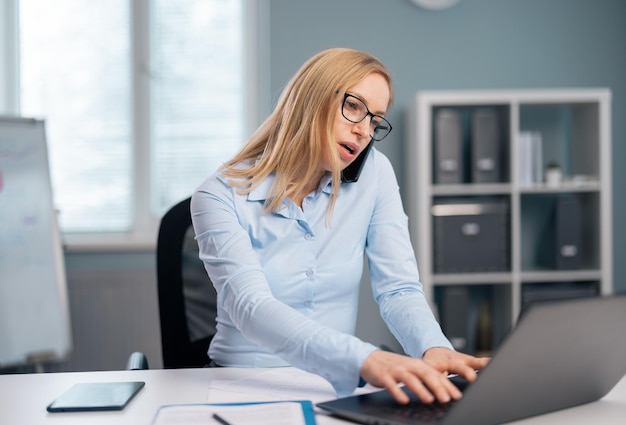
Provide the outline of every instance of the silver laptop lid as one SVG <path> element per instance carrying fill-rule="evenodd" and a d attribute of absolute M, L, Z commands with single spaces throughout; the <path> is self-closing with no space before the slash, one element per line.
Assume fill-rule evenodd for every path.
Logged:
<path fill-rule="evenodd" d="M 595 401 L 607 394 L 626 373 L 626 296 L 614 296 L 536 303 L 520 319 L 515 329 L 502 344 L 489 364 L 480 374 L 480 378 L 467 389 L 461 402 L 451 410 L 443 423 L 468 423 L 491 424 L 506 422 Z"/>
<path fill-rule="evenodd" d="M 464 396 L 437 423 L 444 424 L 483 425 L 496 424 L 517 420 L 598 400 L 609 392 L 626 373 L 626 295 L 535 303 L 520 319 L 516 327 L 500 346 L 488 366 L 479 374 L 479 378 L 464 391 Z M 383 404 L 367 403 L 368 396 L 360 395 L 318 404 L 322 408 L 362 423 L 397 424 L 415 424 L 414 420 L 401 420 L 396 417 L 385 417 Z M 375 400 L 388 399 L 387 403 L 394 403 L 384 390 L 375 396 Z"/>

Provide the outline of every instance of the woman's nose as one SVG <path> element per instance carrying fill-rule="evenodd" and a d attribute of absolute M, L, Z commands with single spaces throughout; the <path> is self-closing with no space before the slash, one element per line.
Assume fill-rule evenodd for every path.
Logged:
<path fill-rule="evenodd" d="M 370 128 L 369 121 L 368 117 L 365 117 L 362 121 L 353 124 L 353 132 L 361 137 L 371 137 L 370 132 Z"/>

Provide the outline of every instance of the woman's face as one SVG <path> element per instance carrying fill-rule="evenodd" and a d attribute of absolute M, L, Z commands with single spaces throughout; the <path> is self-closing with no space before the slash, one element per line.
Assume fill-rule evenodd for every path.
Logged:
<path fill-rule="evenodd" d="M 332 134 L 333 140 L 332 147 L 337 149 L 342 171 L 354 161 L 371 140 L 371 131 L 370 122 L 371 116 L 366 116 L 360 123 L 354 123 L 344 118 L 341 107 L 336 111 Z M 381 75 L 377 73 L 372 73 L 346 91 L 347 94 L 354 96 L 363 101 L 370 112 L 376 115 L 385 116 L 389 104 L 390 92 L 387 80 Z M 324 171 L 332 171 L 332 164 L 330 153 L 324 152 Z"/>

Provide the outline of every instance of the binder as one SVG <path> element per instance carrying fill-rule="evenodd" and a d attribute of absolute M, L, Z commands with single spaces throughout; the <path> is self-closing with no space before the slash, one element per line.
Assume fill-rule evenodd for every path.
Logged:
<path fill-rule="evenodd" d="M 472 115 L 472 152 L 471 156 L 472 160 L 472 181 L 476 183 L 491 183 L 501 181 L 501 164 L 502 160 L 501 155 L 500 124 L 498 114 L 494 109 L 488 108 L 482 108 L 475 111 Z"/>
<path fill-rule="evenodd" d="M 464 169 L 463 164 L 463 152 L 462 127 L 459 112 L 452 109 L 446 108 L 438 111 L 435 118 L 434 135 L 434 158 L 435 162 L 434 167 L 434 182 L 438 184 L 458 184 L 463 182 Z"/>
<path fill-rule="evenodd" d="M 555 250 L 554 254 L 555 260 L 555 266 L 556 270 L 576 269 L 580 268 L 582 236 L 582 212 L 579 198 L 574 196 L 560 196 L 557 202 L 555 217 L 556 221 Z"/>
<path fill-rule="evenodd" d="M 468 286 L 455 286 L 443 287 L 443 293 L 441 309 L 442 316 L 441 319 L 443 331 L 453 346 L 455 350 L 466 353 L 473 353 L 474 349 L 474 342 L 471 333 L 470 319 L 469 321 L 471 307 L 470 302 L 470 294 Z"/>
<path fill-rule="evenodd" d="M 581 265 L 582 249 L 582 208 L 580 199 L 573 195 L 560 195 L 555 200 L 551 220 L 548 220 L 546 229 L 539 248 L 540 263 L 549 268 L 556 270 L 566 270 L 579 269 Z"/>

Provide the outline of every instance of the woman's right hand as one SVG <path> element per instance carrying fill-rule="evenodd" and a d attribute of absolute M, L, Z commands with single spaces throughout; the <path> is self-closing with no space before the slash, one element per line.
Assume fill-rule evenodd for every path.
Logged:
<path fill-rule="evenodd" d="M 398 403 L 405 404 L 409 402 L 409 398 L 398 384 L 403 384 L 424 403 L 431 403 L 436 400 L 441 403 L 446 403 L 452 400 L 460 399 L 463 393 L 447 378 L 447 374 L 442 373 L 424 361 L 420 359 L 381 350 L 376 350 L 367 357 L 360 371 L 362 379 L 375 386 L 387 389 Z"/>

